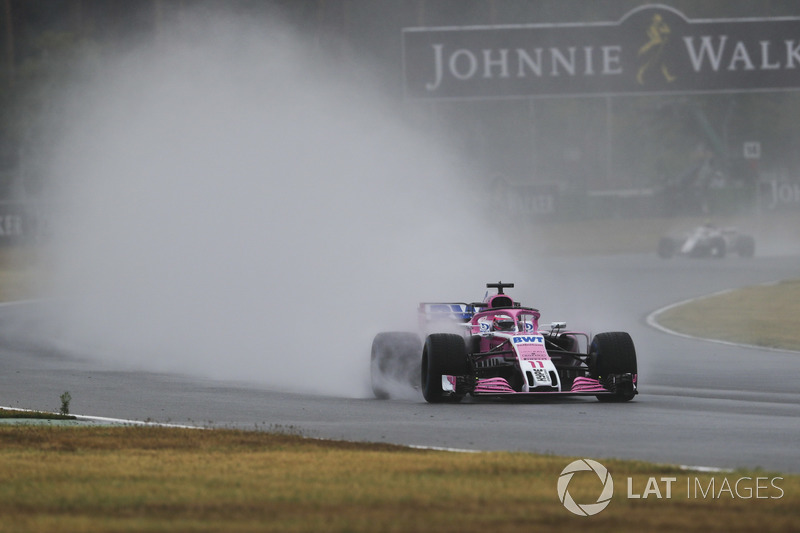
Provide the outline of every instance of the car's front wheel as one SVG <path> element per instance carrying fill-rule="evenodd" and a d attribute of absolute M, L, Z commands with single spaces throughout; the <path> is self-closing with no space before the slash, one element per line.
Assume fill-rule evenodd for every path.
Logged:
<path fill-rule="evenodd" d="M 724 237 L 714 237 L 711 241 L 709 245 L 709 254 L 712 258 L 716 258 L 721 259 L 725 257 L 727 250 L 727 246 Z"/>
<path fill-rule="evenodd" d="M 589 352 L 589 366 L 594 378 L 602 381 L 610 376 L 629 374 L 637 377 L 637 359 L 633 340 L 627 332 L 607 332 L 597 334 L 592 341 Z M 636 394 L 636 390 L 632 382 L 629 387 L 620 388 L 614 395 L 596 395 L 599 401 L 630 401 Z"/>
<path fill-rule="evenodd" d="M 444 391 L 442 385 L 442 375 L 458 376 L 467 374 L 468 370 L 467 353 L 465 341 L 461 335 L 438 333 L 429 335 L 426 340 L 423 350 L 421 370 L 421 387 L 425 400 L 430 403 L 459 402 L 464 396 Z"/>

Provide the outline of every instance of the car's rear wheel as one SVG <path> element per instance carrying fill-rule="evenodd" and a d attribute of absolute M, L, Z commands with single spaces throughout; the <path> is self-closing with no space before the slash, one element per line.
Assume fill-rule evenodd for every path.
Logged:
<path fill-rule="evenodd" d="M 627 332 L 606 332 L 597 334 L 592 341 L 589 352 L 589 366 L 594 378 L 601 380 L 611 375 L 628 374 L 637 376 L 637 361 L 635 349 L 632 339 Z M 632 385 L 630 390 L 626 389 L 620 390 L 614 395 L 596 395 L 599 401 L 630 401 L 636 394 Z"/>
<path fill-rule="evenodd" d="M 468 374 L 467 352 L 464 338 L 460 335 L 452 334 L 437 333 L 428 336 L 423 349 L 421 373 L 421 386 L 424 398 L 430 403 L 459 402 L 464 396 L 444 392 L 442 386 L 442 375 L 449 375 L 456 376 Z"/>
<path fill-rule="evenodd" d="M 727 249 L 726 248 L 726 243 L 724 237 L 714 237 L 709 244 L 709 255 L 714 258 L 718 258 L 721 259 L 725 257 Z"/>
<path fill-rule="evenodd" d="M 387 399 L 391 396 L 392 385 L 416 386 L 419 373 L 420 358 L 422 345 L 419 337 L 416 333 L 406 332 L 383 332 L 377 334 L 373 340 L 371 352 L 371 384 L 373 393 L 376 398 Z"/>

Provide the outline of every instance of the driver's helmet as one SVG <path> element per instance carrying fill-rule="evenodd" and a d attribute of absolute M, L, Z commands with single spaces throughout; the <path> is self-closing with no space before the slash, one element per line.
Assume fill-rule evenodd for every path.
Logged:
<path fill-rule="evenodd" d="M 507 315 L 495 315 L 493 319 L 493 330 L 498 331 L 513 331 L 515 328 L 515 323 L 513 318 Z"/>

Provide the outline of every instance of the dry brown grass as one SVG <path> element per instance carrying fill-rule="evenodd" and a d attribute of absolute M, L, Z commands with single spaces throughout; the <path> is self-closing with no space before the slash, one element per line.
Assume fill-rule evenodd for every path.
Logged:
<path fill-rule="evenodd" d="M 800 330 L 797 326 L 797 318 L 800 314 L 800 280 L 788 280 L 772 285 L 754 286 L 701 299 L 666 310 L 657 317 L 658 323 L 671 330 L 700 337 L 774 348 L 782 348 L 800 351 Z"/>
<path fill-rule="evenodd" d="M 615 495 L 610 507 L 594 517 L 574 517 L 560 503 L 555 492 L 558 475 L 572 459 L 517 453 L 458 453 L 343 442 L 310 440 L 294 436 L 228 430 L 216 431 L 146 427 L 0 427 L 0 517 L 0 531 L 435 531 L 439 532 L 563 530 L 582 528 L 600 531 L 664 531 L 687 530 L 717 531 L 798 530 L 800 519 L 796 507 L 800 476 L 782 476 L 779 486 L 761 494 L 772 498 L 687 498 L 686 480 L 698 476 L 706 487 L 714 477 L 719 488 L 725 476 L 732 482 L 746 474 L 697 474 L 635 462 L 603 461 L 615 479 Z M 640 494 L 650 476 L 677 478 L 671 499 L 626 499 L 626 482 L 629 475 Z M 597 498 L 599 484 L 574 482 L 569 489 L 576 501 L 588 503 Z M 757 473 L 750 477 L 774 478 L 775 474 Z"/>

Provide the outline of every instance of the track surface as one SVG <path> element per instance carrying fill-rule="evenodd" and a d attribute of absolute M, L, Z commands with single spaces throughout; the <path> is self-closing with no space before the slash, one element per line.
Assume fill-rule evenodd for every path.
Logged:
<path fill-rule="evenodd" d="M 328 397 L 278 392 L 257 386 L 190 377 L 116 370 L 35 348 L 12 339 L 15 328 L 35 326 L 36 305 L 13 305 L 0 308 L 0 405 L 57 411 L 59 395 L 66 390 L 73 393 L 72 411 L 99 416 L 226 427 L 287 430 L 311 437 L 357 440 L 464 449 L 529 451 L 601 459 L 611 457 L 724 468 L 755 467 L 784 472 L 800 472 L 800 394 L 797 383 L 800 355 L 718 344 L 672 336 L 647 326 L 645 316 L 664 305 L 724 289 L 800 276 L 800 260 L 796 257 L 759 257 L 748 260 L 733 257 L 722 260 L 659 259 L 654 256 L 631 255 L 551 260 L 543 267 L 553 274 L 537 293 L 534 303 L 528 296 L 517 294 L 523 302 L 560 314 L 545 313 L 544 320 L 570 319 L 570 327 L 587 330 L 578 322 L 587 316 L 598 317 L 603 329 L 629 330 L 634 339 L 639 357 L 640 395 L 628 404 L 602 404 L 589 397 L 525 403 L 467 402 L 457 405 L 428 405 L 412 390 L 406 398 L 387 401 Z M 562 296 L 564 284 L 572 285 L 579 279 L 580 296 L 568 305 Z M 614 310 L 604 318 L 603 309 Z"/>

